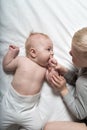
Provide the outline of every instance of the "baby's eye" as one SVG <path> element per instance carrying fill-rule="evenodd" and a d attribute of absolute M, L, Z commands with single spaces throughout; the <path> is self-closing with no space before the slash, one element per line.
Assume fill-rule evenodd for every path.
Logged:
<path fill-rule="evenodd" d="M 49 48 L 46 50 L 50 51 L 52 49 Z"/>

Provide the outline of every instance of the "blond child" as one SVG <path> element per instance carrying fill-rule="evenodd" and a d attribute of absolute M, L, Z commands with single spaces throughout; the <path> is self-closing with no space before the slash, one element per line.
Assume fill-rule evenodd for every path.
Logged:
<path fill-rule="evenodd" d="M 19 48 L 13 45 L 10 45 L 7 53 L 4 57 L 3 62 L 3 68 L 5 72 L 10 72 L 14 73 L 13 79 L 11 83 L 11 85 L 9 89 L 3 98 L 1 104 L 0 126 L 0 128 L 2 130 L 6 130 L 9 126 L 13 124 L 17 124 L 23 127 L 24 129 L 29 130 L 41 130 L 45 122 L 45 121 L 42 120 L 39 109 L 38 110 L 38 105 L 40 97 L 40 91 L 44 81 L 47 77 L 47 76 L 46 72 L 49 64 L 49 59 L 53 57 L 53 44 L 51 40 L 47 35 L 40 33 L 31 33 L 27 40 L 25 44 L 26 54 L 26 56 L 18 56 L 19 50 Z"/>
<path fill-rule="evenodd" d="M 80 29 L 74 35 L 72 39 L 72 44 L 70 54 L 72 57 L 72 61 L 76 68 L 75 71 L 71 71 L 58 64 L 57 63 L 56 69 L 60 74 L 61 75 L 53 74 L 50 78 L 50 82 L 53 86 L 60 94 L 67 107 L 70 111 L 77 119 L 82 120 L 83 123 L 69 122 L 52 122 L 47 124 L 44 130 L 87 130 L 87 125 L 86 127 L 87 121 L 87 27 Z M 78 77 L 76 78 L 75 87 L 76 85 L 75 92 L 73 95 L 69 90 L 66 84 L 66 80 L 64 79 L 67 79 L 67 82 L 72 83 L 74 76 Z M 77 70 L 78 68 L 78 72 Z"/>

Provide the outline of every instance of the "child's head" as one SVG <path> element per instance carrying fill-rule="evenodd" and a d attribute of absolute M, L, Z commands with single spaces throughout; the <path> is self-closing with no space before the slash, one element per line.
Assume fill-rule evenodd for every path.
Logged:
<path fill-rule="evenodd" d="M 83 28 L 82 29 L 77 31 L 74 35 L 72 39 L 72 47 L 70 53 L 71 54 L 73 63 L 78 67 L 87 67 L 87 27 Z"/>
<path fill-rule="evenodd" d="M 26 51 L 26 56 L 28 57 L 39 64 L 43 66 L 46 66 L 48 64 L 48 60 L 53 56 L 53 44 L 51 40 L 46 34 L 40 33 L 31 33 L 28 38 L 25 45 Z"/>

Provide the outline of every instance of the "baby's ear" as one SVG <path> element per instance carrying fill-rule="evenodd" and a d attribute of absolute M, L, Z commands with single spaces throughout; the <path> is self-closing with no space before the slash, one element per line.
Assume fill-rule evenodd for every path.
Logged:
<path fill-rule="evenodd" d="M 37 54 L 36 56 L 36 51 L 33 47 L 32 49 L 31 47 L 30 52 L 31 57 L 36 58 Z"/>

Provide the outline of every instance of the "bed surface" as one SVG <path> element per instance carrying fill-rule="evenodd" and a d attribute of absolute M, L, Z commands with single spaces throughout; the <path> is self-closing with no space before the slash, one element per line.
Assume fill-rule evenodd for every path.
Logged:
<path fill-rule="evenodd" d="M 38 32 L 46 33 L 52 39 L 54 46 L 54 55 L 57 60 L 62 64 L 69 68 L 73 67 L 71 59 L 69 52 L 71 44 L 71 40 L 74 33 L 74 32 L 83 27 L 87 26 L 87 0 L 62 0 L 64 1 L 58 0 L 25 0 L 20 0 L 22 1 L 14 0 L 0 0 L 0 101 L 6 92 L 10 85 L 10 84 L 12 77 L 11 75 L 7 75 L 3 72 L 2 65 L 2 61 L 3 57 L 7 51 L 10 44 L 12 44 L 16 45 L 20 47 L 20 54 L 18 55 L 25 55 L 24 46 L 26 39 L 31 31 Z M 57 120 L 68 121 L 72 121 L 73 119 L 72 115 L 69 112 L 65 106 L 60 96 L 53 93 L 52 88 L 45 82 L 41 91 L 40 108 L 43 119 L 45 115 L 49 116 L 48 120 L 50 121 Z M 70 85 L 70 87 L 73 92 L 73 89 Z"/>

